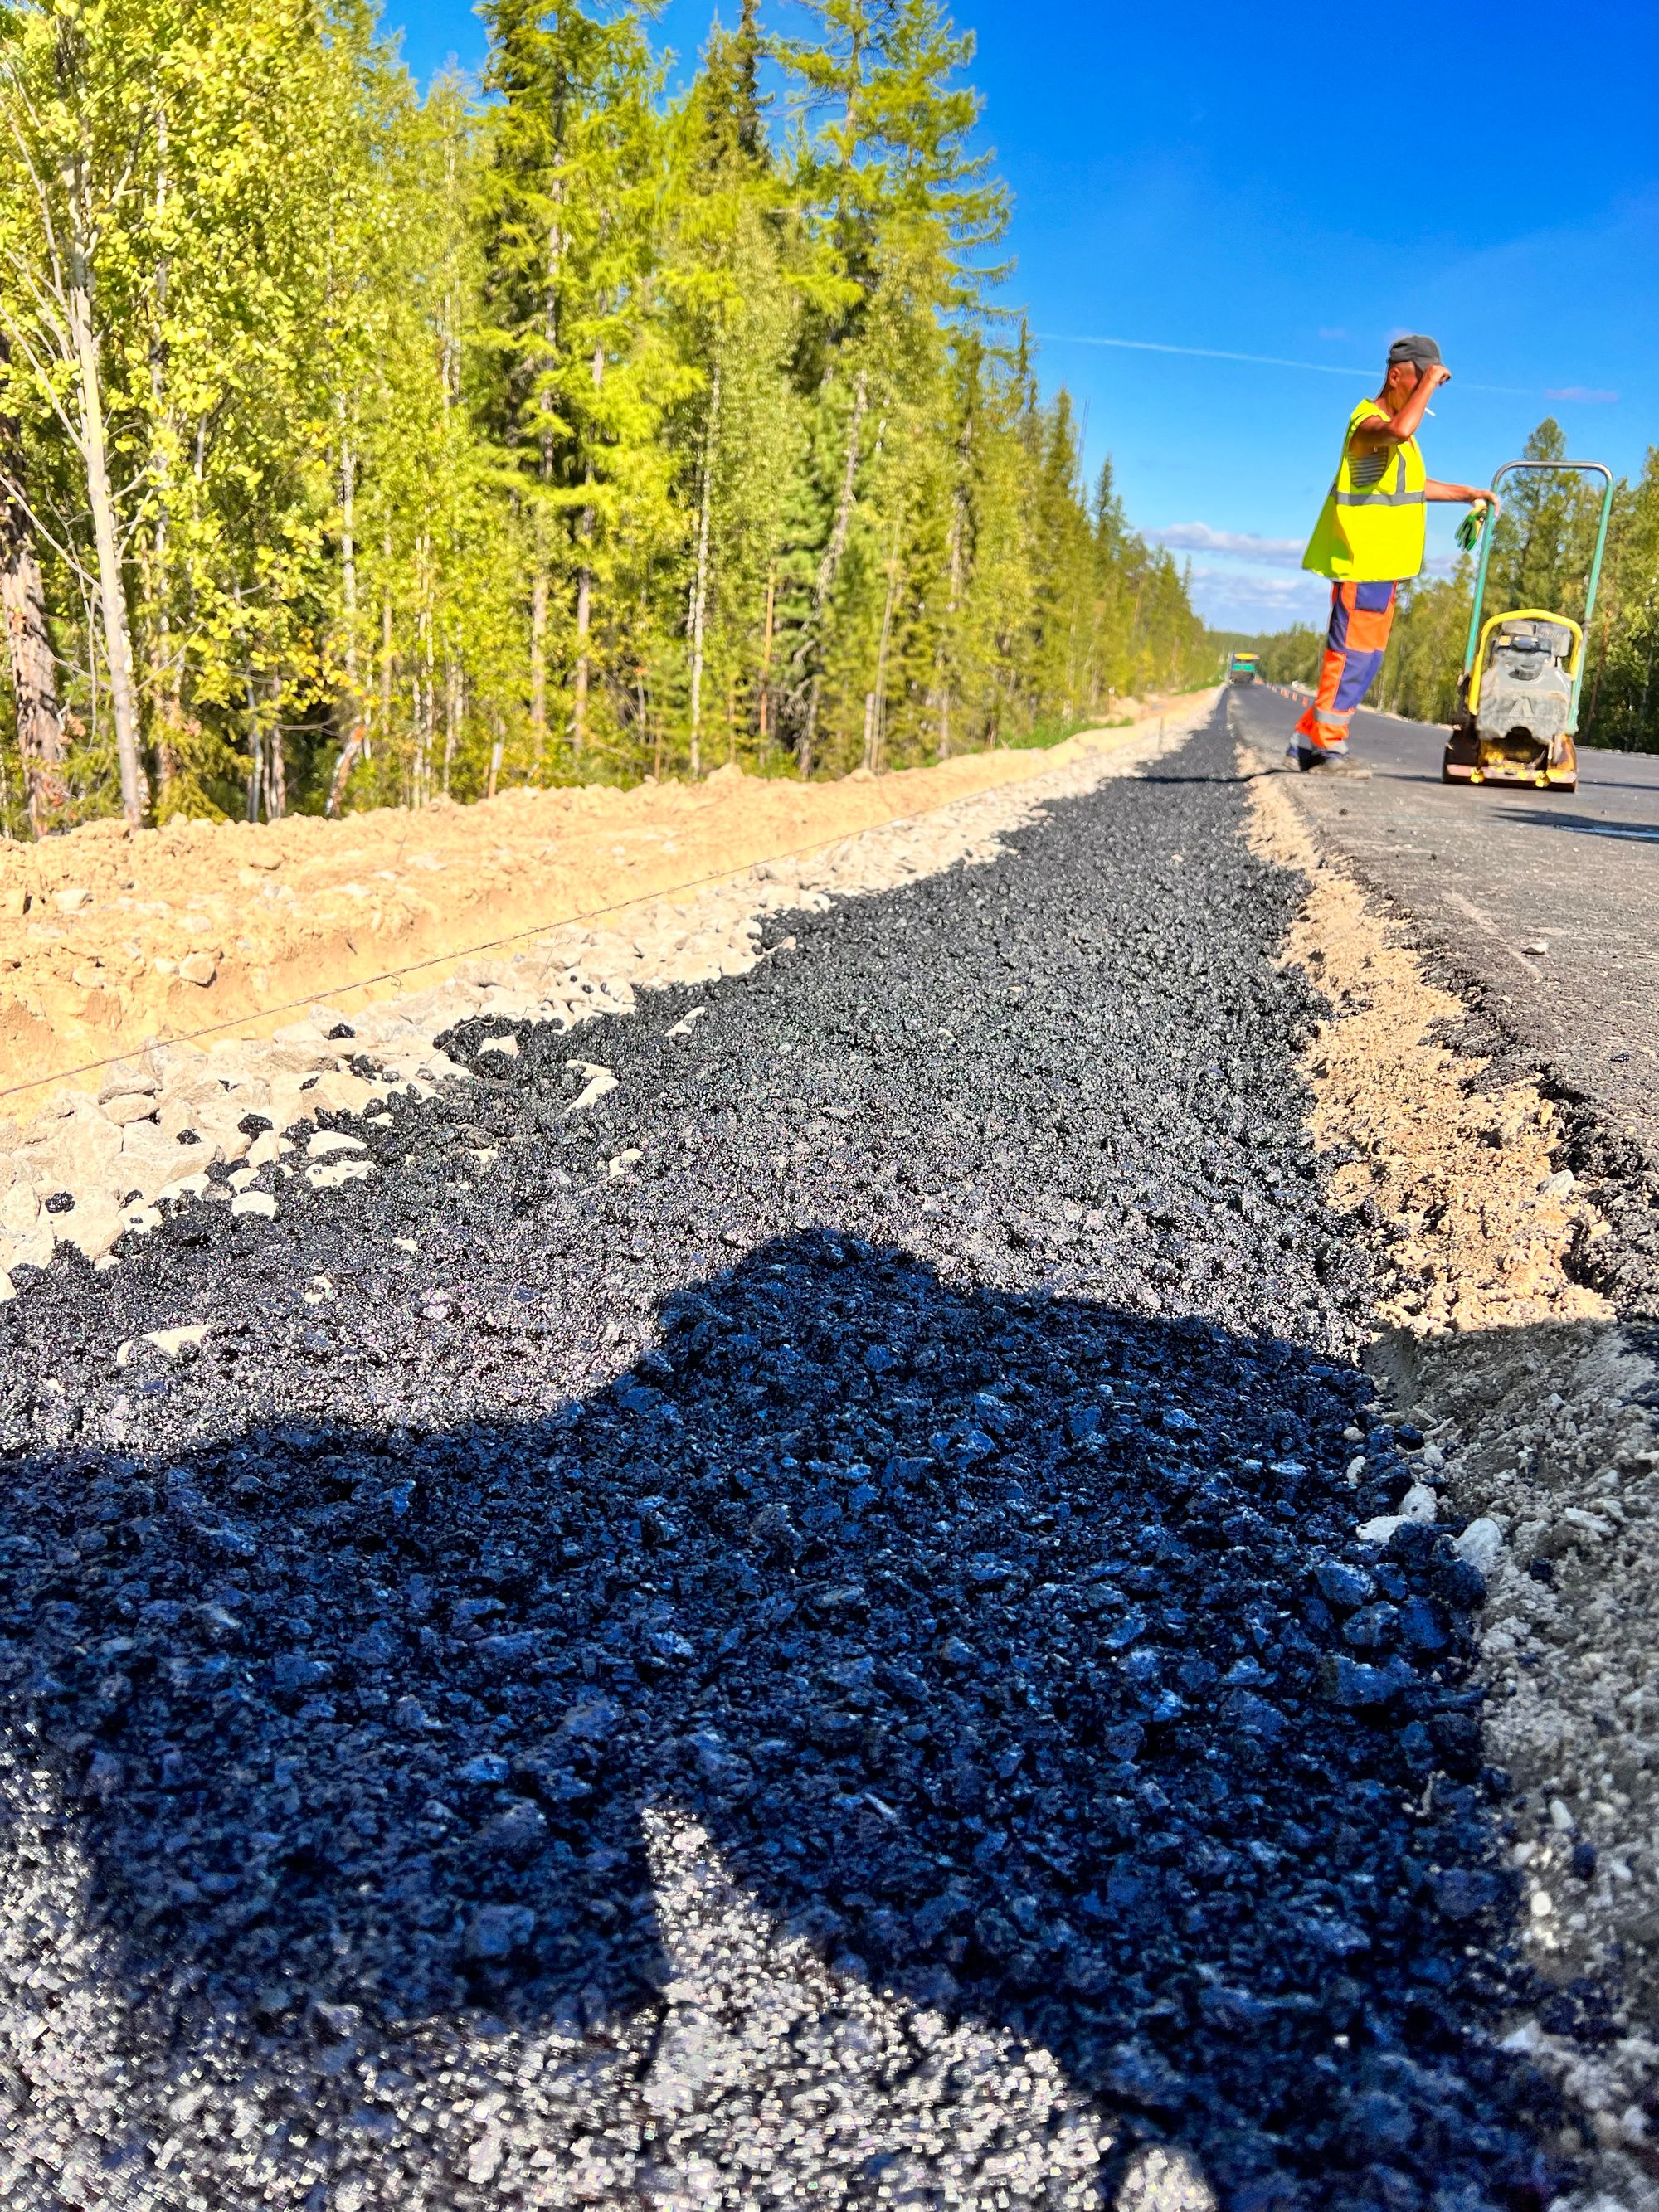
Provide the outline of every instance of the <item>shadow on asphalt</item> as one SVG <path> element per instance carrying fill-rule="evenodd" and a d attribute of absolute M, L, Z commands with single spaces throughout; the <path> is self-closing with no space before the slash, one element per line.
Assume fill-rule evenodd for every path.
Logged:
<path fill-rule="evenodd" d="M 273 2042 L 327 2045 L 344 2004 L 380 2022 L 557 2018 L 593 2033 L 657 1995 L 668 1976 L 640 1825 L 653 1805 L 692 1813 L 767 1915 L 812 1942 L 837 1972 L 1040 2042 L 1138 2136 L 1189 2145 L 1232 2207 L 1541 2203 L 1547 2094 L 1489 2039 L 1513 1889 L 1495 1866 L 1491 1820 L 1503 1784 L 1481 1768 L 1476 1696 L 1465 1684 L 1472 1573 L 1426 1528 L 1358 1574 L 1353 1521 L 1398 1495 L 1407 1472 L 1384 1431 L 1358 1491 L 1341 1474 L 1363 1377 L 1291 1345 L 1079 1303 L 954 1287 L 906 1253 L 815 1232 L 770 1245 L 661 1309 L 662 1340 L 614 1385 L 544 1419 L 418 1435 L 305 1424 L 258 1430 L 167 1468 L 107 1455 L 16 1468 L 8 1515 L 13 1561 L 39 1561 L 30 1603 L 38 1639 L 9 1678 L 7 1723 L 79 1806 L 109 1972 L 137 1999 L 168 1974 Z"/>
<path fill-rule="evenodd" d="M 1504 809 L 1501 818 L 1508 822 L 1634 843 L 1659 843 L 1659 825 L 1642 825 L 1609 822 L 1578 814 L 1570 814 L 1539 807 L 1520 805 Z"/>

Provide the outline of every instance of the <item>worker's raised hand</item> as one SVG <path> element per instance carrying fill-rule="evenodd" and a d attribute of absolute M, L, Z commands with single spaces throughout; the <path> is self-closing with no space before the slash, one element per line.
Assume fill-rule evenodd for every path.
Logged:
<path fill-rule="evenodd" d="M 1431 392 L 1451 380 L 1451 373 L 1443 362 L 1424 364 L 1419 372 L 1419 381 Z"/>

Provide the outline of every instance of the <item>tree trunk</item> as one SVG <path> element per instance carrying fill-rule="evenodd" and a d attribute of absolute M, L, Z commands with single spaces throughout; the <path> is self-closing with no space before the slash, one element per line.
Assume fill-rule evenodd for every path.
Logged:
<path fill-rule="evenodd" d="M 579 526 L 584 556 L 579 574 L 576 610 L 576 647 L 574 675 L 571 734 L 573 759 L 580 760 L 586 740 L 590 677 L 590 641 L 593 579 L 590 552 L 596 517 L 592 505 L 584 509 Z M 592 379 L 596 393 L 602 385 L 604 369 L 603 347 L 596 343 L 592 360 Z M 591 461 L 586 471 L 586 483 L 591 487 L 594 478 Z"/>
<path fill-rule="evenodd" d="M 544 756 L 547 726 L 547 675 L 546 638 L 549 597 L 548 580 L 544 550 L 544 524 L 538 507 L 535 527 L 536 548 L 531 599 L 530 675 L 530 711 L 533 773 L 538 781 Z"/>
<path fill-rule="evenodd" d="M 446 654 L 446 732 L 441 786 L 445 797 L 450 796 L 453 769 L 462 717 L 462 677 L 459 666 L 453 656 Z"/>
<path fill-rule="evenodd" d="M 281 712 L 281 682 L 275 674 L 270 680 L 269 702 L 271 712 L 271 722 L 266 751 L 266 818 L 268 822 L 282 821 L 286 812 L 285 759 Z"/>
<path fill-rule="evenodd" d="M 573 760 L 580 760 L 586 738 L 590 672 L 588 642 L 591 630 L 592 583 L 592 568 L 585 561 L 579 572 L 575 617 L 576 653 L 573 682 L 571 741 Z M 585 535 L 592 525 L 592 508 L 584 512 L 583 526 Z"/>
<path fill-rule="evenodd" d="M 340 453 L 341 487 L 341 560 L 346 675 L 354 708 L 360 714 L 356 625 L 358 601 L 355 531 L 355 489 L 357 462 L 354 447 L 343 436 Z"/>
<path fill-rule="evenodd" d="M 765 759 L 769 740 L 770 667 L 773 641 L 775 590 L 775 568 L 769 567 L 764 615 L 763 649 L 760 675 L 757 736 L 761 758 Z"/>
<path fill-rule="evenodd" d="M 258 701 L 252 672 L 245 672 L 245 695 L 248 721 L 248 765 L 246 778 L 246 817 L 250 823 L 258 823 L 259 817 L 260 797 L 264 778 L 264 746 Z"/>
<path fill-rule="evenodd" d="M 889 559 L 887 586 L 879 641 L 875 692 L 875 708 L 870 764 L 872 771 L 879 772 L 884 731 L 886 673 L 893 611 L 897 586 L 899 521 L 896 517 Z"/>
<path fill-rule="evenodd" d="M 325 811 L 330 818 L 336 815 L 349 772 L 362 751 L 365 722 L 363 703 L 360 694 L 356 630 L 357 610 L 357 578 L 355 532 L 356 452 L 349 441 L 343 434 L 340 451 L 341 489 L 341 556 L 344 649 L 349 713 L 351 718 L 349 733 L 336 762 Z"/>
<path fill-rule="evenodd" d="M 690 725 L 690 774 L 695 780 L 701 775 L 701 721 L 713 471 L 720 402 L 720 372 L 717 364 L 713 374 L 706 432 L 691 616 Z"/>
<path fill-rule="evenodd" d="M 89 264 L 80 209 L 82 193 L 77 167 L 72 186 L 73 213 L 67 303 L 78 380 L 80 445 L 97 555 L 100 605 L 105 636 L 124 811 L 130 827 L 141 825 L 149 799 L 149 786 L 143 764 L 127 599 L 118 544 L 114 498 L 109 472 Z"/>
<path fill-rule="evenodd" d="M 432 758 L 436 725 L 436 714 L 432 557 L 429 540 L 422 534 L 418 549 L 422 594 L 419 634 L 422 658 L 421 701 L 417 715 L 418 735 L 415 774 L 414 804 L 426 805 L 432 794 Z"/>
<path fill-rule="evenodd" d="M 381 606 L 381 659 L 380 692 L 380 739 L 389 754 L 391 744 L 391 719 L 394 655 L 394 616 L 390 580 L 392 547 L 390 520 L 383 527 L 382 557 L 386 580 L 383 583 Z M 372 759 L 372 737 L 366 726 L 362 749 L 365 760 Z"/>
<path fill-rule="evenodd" d="M 157 815 L 164 820 L 170 812 L 168 794 L 180 771 L 179 740 L 184 720 L 182 649 L 175 655 L 170 617 L 170 504 L 173 447 L 179 423 L 167 396 L 168 354 L 163 337 L 170 281 L 171 255 L 164 252 L 157 261 L 153 286 L 155 333 L 149 348 L 149 380 L 152 415 L 151 471 L 155 486 L 148 590 L 154 636 L 151 686 L 154 701 Z M 165 100 L 156 109 L 156 173 L 155 216 L 157 236 L 166 235 L 168 185 L 168 116 Z"/>
<path fill-rule="evenodd" d="M 939 659 L 938 700 L 939 714 L 937 758 L 943 760 L 950 756 L 951 742 L 951 716 L 952 702 L 957 618 L 960 609 L 967 519 L 963 486 L 960 478 L 953 491 L 949 542 L 949 590 L 945 622 Z M 965 422 L 958 449 L 964 469 L 969 453 L 969 428 Z"/>
<path fill-rule="evenodd" d="M 855 380 L 843 476 L 831 535 L 815 580 L 811 621 L 803 646 L 813 651 L 847 546 L 854 495 L 861 427 L 867 400 L 867 373 L 860 368 Z M 811 775 L 820 679 L 815 672 L 809 689 L 807 708 L 798 746 L 799 771 L 804 778 Z"/>
<path fill-rule="evenodd" d="M 362 753 L 364 733 L 363 725 L 360 721 L 352 730 L 337 761 L 325 810 L 327 818 L 337 817 L 350 771 Z"/>
<path fill-rule="evenodd" d="M 47 631 L 43 585 L 32 521 L 24 496 L 21 434 L 15 419 L 0 415 L 0 607 L 3 607 L 27 817 L 34 836 L 40 837 L 63 817 L 68 797 L 64 772 L 64 744 L 57 692 L 55 661 Z"/>

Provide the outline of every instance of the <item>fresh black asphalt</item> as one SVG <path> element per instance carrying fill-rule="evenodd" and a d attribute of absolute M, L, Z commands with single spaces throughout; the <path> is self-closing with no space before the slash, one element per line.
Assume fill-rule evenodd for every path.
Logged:
<path fill-rule="evenodd" d="M 757 1905 L 843 1978 L 1043 2045 L 1118 2139 L 1183 2145 L 1226 2207 L 1519 2208 L 1559 2187 L 1548 2095 L 1499 2045 L 1513 1879 L 1498 1869 L 1505 1784 L 1483 1765 L 1469 1624 L 1482 1590 L 1439 1523 L 1366 1553 L 1353 1526 L 1398 1500 L 1419 1438 L 1367 1421 L 1368 1262 L 1322 1203 L 1296 1060 L 1317 1006 L 1276 961 L 1299 884 L 1249 854 L 1232 744 L 1221 715 L 1184 750 L 1015 836 L 1006 858 L 788 922 L 795 943 L 747 975 L 580 1032 L 520 1030 L 519 1060 L 367 1127 L 374 1177 L 326 1194 L 267 1167 L 274 1222 L 190 1201 L 107 1275 L 63 1256 L 0 1312 L 3 1724 L 9 1777 L 45 1776 L 89 1869 L 105 2006 L 242 2053 L 238 2123 L 214 2124 L 214 2068 L 180 2122 L 167 2061 L 130 2081 L 109 2123 L 131 2203 L 173 2202 L 144 2161 L 180 2128 L 239 2212 L 238 2142 L 294 2140 L 371 2204 L 503 2203 L 575 2154 L 507 2075 L 490 2111 L 509 2148 L 486 2182 L 433 2177 L 441 2147 L 398 2117 L 409 2051 L 559 2022 L 573 2052 L 559 2109 L 585 2142 L 652 2136 L 624 2027 L 673 2000 L 641 1823 L 654 1807 L 694 1817 Z M 713 2112 L 704 2202 L 739 2204 L 768 2084 L 694 2069 L 674 2110 Z M 822 2177 L 822 2201 L 877 2202 L 885 2164 L 878 2129 L 860 2163 Z M 191 1322 L 210 1324 L 199 1353 L 114 1359 L 117 1344 Z M 572 1119 L 570 1053 L 614 1070 L 618 1087 Z M 15 2017 L 58 2006 L 9 1958 Z M 1593 2032 L 1594 1992 L 1563 1992 L 1551 2022 Z M 471 1065 L 489 1024 L 447 1041 Z"/>

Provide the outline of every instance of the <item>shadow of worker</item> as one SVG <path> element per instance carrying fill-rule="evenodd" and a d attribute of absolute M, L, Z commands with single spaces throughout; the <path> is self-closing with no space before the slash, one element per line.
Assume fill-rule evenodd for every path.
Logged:
<path fill-rule="evenodd" d="M 1290 1344 L 1037 1296 L 955 1288 L 905 1253 L 819 1232 L 775 1243 L 662 1306 L 660 1340 L 612 1385 L 545 1419 L 427 1433 L 300 1425 L 249 1431 L 185 1467 L 27 1469 L 12 1530 L 55 1549 L 98 1524 L 126 1560 L 72 1603 L 36 1595 L 37 1642 L 7 1701 L 75 1797 L 111 1971 L 150 2002 L 163 1972 L 207 2014 L 247 2021 L 267 2055 L 335 2033 L 349 2051 L 544 2024 L 601 2040 L 674 1984 L 645 1836 L 652 1819 L 694 1822 L 761 1916 L 854 1985 L 1009 2031 L 1051 2053 L 1066 2082 L 1121 2118 L 1121 2138 L 1185 2144 L 1235 2205 L 1522 2203 L 1543 2182 L 1534 2137 L 1543 2094 L 1488 2038 L 1511 1892 L 1493 1869 L 1468 1627 L 1480 1581 L 1432 1528 L 1410 1528 L 1380 1558 L 1352 1534 L 1407 1478 L 1382 1431 L 1359 1492 L 1343 1478 L 1363 1377 Z"/>

